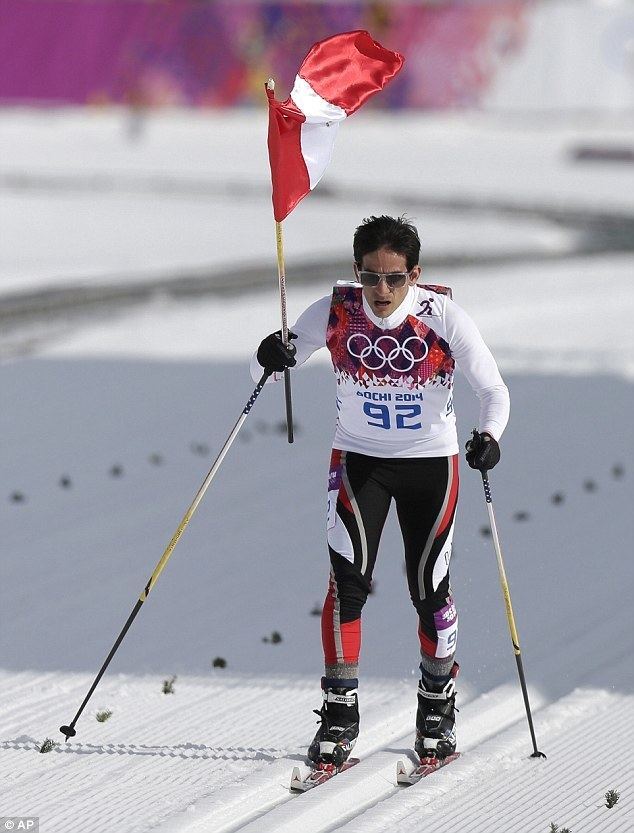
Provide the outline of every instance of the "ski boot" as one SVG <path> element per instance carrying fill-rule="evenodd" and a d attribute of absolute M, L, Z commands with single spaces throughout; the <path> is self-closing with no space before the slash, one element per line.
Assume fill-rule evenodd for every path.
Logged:
<path fill-rule="evenodd" d="M 331 765 L 340 768 L 348 758 L 355 744 L 359 730 L 359 715 L 356 686 L 358 681 L 340 680 L 344 685 L 334 686 L 326 685 L 336 681 L 322 678 L 322 686 L 323 704 L 321 710 L 314 710 L 321 720 L 321 725 L 308 749 L 307 757 L 315 766 Z"/>
<path fill-rule="evenodd" d="M 415 752 L 422 759 L 434 758 L 443 759 L 455 752 L 456 746 L 455 717 L 455 679 L 458 674 L 459 668 L 458 664 L 454 663 L 448 681 L 435 686 L 426 681 L 424 676 L 420 679 L 418 690 L 418 705 L 416 721 L 416 729 Z"/>

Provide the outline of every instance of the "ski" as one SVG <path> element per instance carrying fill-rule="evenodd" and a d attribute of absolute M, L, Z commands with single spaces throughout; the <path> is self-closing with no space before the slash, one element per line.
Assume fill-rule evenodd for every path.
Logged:
<path fill-rule="evenodd" d="M 442 759 L 434 758 L 426 758 L 422 759 L 419 765 L 414 768 L 414 770 L 408 773 L 404 762 L 400 759 L 397 764 L 397 784 L 405 786 L 412 785 L 439 769 L 445 766 L 458 758 L 461 754 L 458 751 Z"/>
<path fill-rule="evenodd" d="M 356 758 L 349 758 L 341 767 L 337 767 L 332 764 L 324 764 L 312 768 L 308 775 L 303 778 L 299 767 L 294 767 L 291 778 L 290 787 L 290 792 L 304 792 L 322 784 L 329 780 L 336 775 L 349 769 L 359 763 L 360 759 Z"/>

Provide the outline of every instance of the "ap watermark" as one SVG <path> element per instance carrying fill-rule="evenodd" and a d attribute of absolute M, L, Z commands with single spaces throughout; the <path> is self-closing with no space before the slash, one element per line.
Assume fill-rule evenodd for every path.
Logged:
<path fill-rule="evenodd" d="M 39 817 L 25 816 L 12 816 L 10 817 L 4 816 L 0 818 L 0 833 L 4 833 L 4 831 L 30 831 L 30 833 L 39 833 Z"/>

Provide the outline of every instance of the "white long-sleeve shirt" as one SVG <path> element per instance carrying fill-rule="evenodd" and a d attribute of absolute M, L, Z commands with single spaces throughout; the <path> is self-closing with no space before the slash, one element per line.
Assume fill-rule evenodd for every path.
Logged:
<path fill-rule="evenodd" d="M 325 346 L 330 350 L 337 381 L 337 422 L 333 447 L 377 457 L 429 457 L 454 455 L 459 452 L 452 392 L 454 363 L 458 364 L 480 401 L 479 430 L 499 439 L 507 423 L 509 414 L 509 395 L 493 357 L 472 319 L 453 301 L 445 288 L 420 285 L 410 287 L 404 300 L 390 316 L 382 319 L 374 314 L 357 284 L 340 282 L 329 296 L 321 298 L 307 308 L 290 329 L 298 336 L 295 341 L 297 366 L 301 365 L 317 350 Z M 260 378 L 262 370 L 254 355 L 250 371 L 255 380 Z"/>

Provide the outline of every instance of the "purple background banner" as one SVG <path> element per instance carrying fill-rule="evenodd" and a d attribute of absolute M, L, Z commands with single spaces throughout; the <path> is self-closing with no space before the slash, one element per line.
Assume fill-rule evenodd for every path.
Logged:
<path fill-rule="evenodd" d="M 506 58 L 522 47 L 531 0 L 480 0 L 476 3 L 454 2 L 425 6 L 396 3 L 296 3 L 201 2 L 197 0 L 165 0 L 161 2 L 127 0 L 0 0 L 0 103 L 58 104 L 114 103 L 144 106 L 181 105 L 205 107 L 264 105 L 263 83 L 272 74 L 276 79 L 279 98 L 290 91 L 296 71 L 312 43 L 336 33 L 353 29 L 366 29 L 385 46 L 406 55 L 405 71 L 370 106 L 428 108 L 475 106 Z"/>

